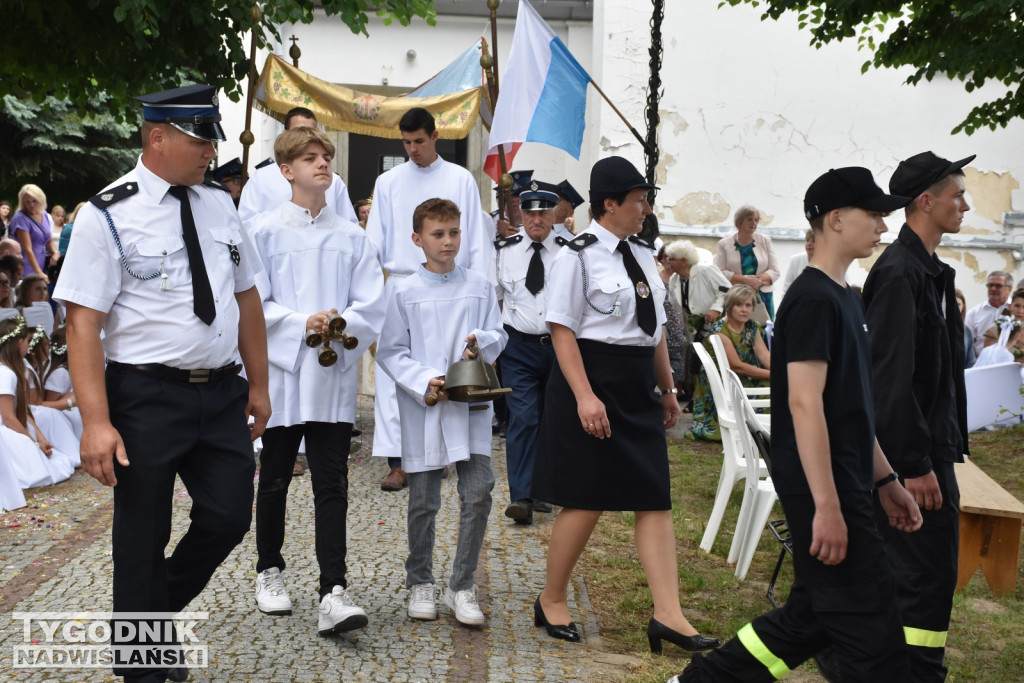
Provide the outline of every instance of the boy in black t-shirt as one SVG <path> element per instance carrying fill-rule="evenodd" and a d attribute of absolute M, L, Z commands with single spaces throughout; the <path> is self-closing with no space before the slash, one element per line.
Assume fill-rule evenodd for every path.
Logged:
<path fill-rule="evenodd" d="M 875 439 L 870 381 L 870 348 L 861 302 L 843 279 L 851 260 L 869 256 L 887 228 L 882 217 L 909 202 L 907 198 L 885 195 L 865 168 L 851 167 L 830 170 L 812 183 L 804 199 L 805 214 L 816 234 L 815 258 L 789 289 L 776 319 L 772 349 L 772 475 L 793 538 L 794 584 L 784 606 L 755 619 L 720 649 L 705 656 L 695 655 L 690 667 L 669 681 L 773 681 L 831 644 L 842 681 L 897 680 L 907 675 L 908 659 L 891 573 L 873 514 L 872 489 L 876 491 L 893 527 L 912 532 L 922 525 L 917 505 L 898 481 Z"/>

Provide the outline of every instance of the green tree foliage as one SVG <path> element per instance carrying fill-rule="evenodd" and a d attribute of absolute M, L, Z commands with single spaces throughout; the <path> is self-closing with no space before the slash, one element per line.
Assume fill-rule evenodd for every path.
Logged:
<path fill-rule="evenodd" d="M 29 182 L 39 185 L 47 195 L 49 205 L 64 204 L 69 213 L 77 202 L 87 199 L 101 189 L 110 179 L 118 177 L 134 166 L 139 150 L 138 127 L 129 122 L 119 121 L 107 112 L 110 103 L 104 98 L 96 98 L 86 103 L 87 114 L 83 117 L 69 101 L 48 97 L 40 105 L 30 100 L 22 100 L 6 94 L 0 101 L 0 197 L 13 201 L 19 188 Z"/>
<path fill-rule="evenodd" d="M 0 41 L 0 92 L 43 103 L 47 96 L 70 101 L 83 115 L 94 98 L 105 96 L 113 113 L 122 115 L 132 110 L 131 96 L 199 81 L 218 86 L 233 100 L 241 98 L 248 69 L 249 31 L 253 31 L 261 48 L 281 40 L 276 26 L 291 23 L 311 23 L 315 6 L 348 26 L 353 33 L 367 35 L 368 12 L 373 12 L 387 24 L 396 21 L 405 26 L 416 16 L 434 25 L 433 0 L 384 0 L 372 3 L 367 0 L 68 0 L 53 2 L 37 0 L 3 0 L 3 13 L 6 39 Z M 263 9 L 254 19 L 254 3 Z"/>
<path fill-rule="evenodd" d="M 971 133 L 982 127 L 1005 127 L 1009 121 L 1024 116 L 1024 87 L 1022 81 L 1024 62 L 1024 0 L 815 0 L 723 0 L 719 6 L 746 4 L 764 8 L 762 19 L 777 19 L 785 12 L 798 12 L 799 27 L 811 30 L 811 45 L 818 48 L 833 41 L 857 38 L 859 48 L 874 52 L 861 69 L 910 66 L 915 69 L 905 81 L 914 86 L 923 79 L 929 81 L 939 74 L 961 81 L 966 91 L 971 92 L 985 84 L 1007 86 L 1006 94 L 974 107 L 953 131 Z"/>

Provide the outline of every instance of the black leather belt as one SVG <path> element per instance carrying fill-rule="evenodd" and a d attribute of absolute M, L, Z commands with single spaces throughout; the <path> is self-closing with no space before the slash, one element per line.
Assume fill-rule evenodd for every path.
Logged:
<path fill-rule="evenodd" d="M 542 335 L 530 334 L 524 333 L 504 323 L 503 327 L 509 335 L 524 341 L 544 345 L 552 345 L 551 336 L 548 334 Z"/>
<path fill-rule="evenodd" d="M 150 376 L 169 381 L 188 383 L 206 383 L 218 381 L 238 375 L 241 370 L 242 366 L 238 364 L 231 364 L 215 369 L 200 369 L 186 370 L 155 363 L 139 364 L 130 364 L 107 360 L 108 366 L 119 368 L 126 371 Z"/>

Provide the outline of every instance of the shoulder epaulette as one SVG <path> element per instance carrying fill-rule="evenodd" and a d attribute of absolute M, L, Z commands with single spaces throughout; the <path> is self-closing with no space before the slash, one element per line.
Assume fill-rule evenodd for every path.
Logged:
<path fill-rule="evenodd" d="M 555 238 L 555 242 L 557 246 L 562 247 L 568 244 L 568 240 L 567 240 L 561 236 L 556 236 Z"/>
<path fill-rule="evenodd" d="M 255 165 L 255 169 L 259 169 L 274 163 L 273 158 L 267 158 Z"/>
<path fill-rule="evenodd" d="M 507 246 L 517 244 L 523 240 L 523 234 L 518 234 L 508 237 L 500 238 L 494 241 L 494 245 L 495 249 L 499 250 Z"/>
<path fill-rule="evenodd" d="M 203 184 L 207 186 L 227 192 L 230 192 L 229 188 L 217 181 L 212 179 L 206 179 Z"/>
<path fill-rule="evenodd" d="M 117 202 L 127 198 L 138 192 L 138 183 L 133 181 L 121 185 L 102 192 L 90 198 L 90 203 L 102 210 Z"/>
<path fill-rule="evenodd" d="M 571 249 L 579 252 L 598 241 L 597 236 L 592 233 L 584 233 L 567 242 L 567 246 Z"/>
<path fill-rule="evenodd" d="M 651 250 L 654 251 L 654 245 L 642 238 L 636 235 L 632 235 L 628 237 L 629 241 Z"/>

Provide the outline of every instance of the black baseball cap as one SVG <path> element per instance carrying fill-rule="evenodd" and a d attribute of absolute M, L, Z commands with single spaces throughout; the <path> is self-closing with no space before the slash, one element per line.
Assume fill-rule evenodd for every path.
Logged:
<path fill-rule="evenodd" d="M 890 192 L 909 197 L 913 200 L 941 179 L 955 172 L 960 170 L 974 159 L 977 155 L 973 155 L 955 162 L 951 162 L 936 155 L 931 150 L 913 156 L 900 162 L 889 183 Z"/>
<path fill-rule="evenodd" d="M 861 167 L 844 167 L 830 170 L 816 179 L 807 190 L 804 200 L 804 211 L 806 219 L 811 220 L 834 209 L 849 207 L 854 207 L 872 211 L 889 212 L 904 207 L 912 200 L 908 196 L 888 195 L 878 186 L 869 170 Z"/>
<path fill-rule="evenodd" d="M 652 189 L 658 189 L 653 185 L 647 182 L 645 177 L 627 160 L 618 156 L 612 156 L 597 161 L 591 171 L 589 196 L 591 203 L 599 202 L 608 197 L 614 196 L 637 188 Z"/>

